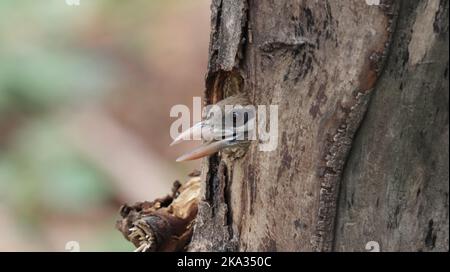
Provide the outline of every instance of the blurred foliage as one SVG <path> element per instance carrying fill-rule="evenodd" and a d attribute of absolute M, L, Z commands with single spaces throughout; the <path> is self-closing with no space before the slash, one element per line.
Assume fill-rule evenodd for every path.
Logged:
<path fill-rule="evenodd" d="M 114 187 L 110 177 L 74 145 L 67 135 L 67 116 L 82 109 L 87 104 L 100 105 L 118 94 L 119 101 L 134 91 L 135 100 L 133 106 L 142 110 L 129 113 L 132 118 L 143 118 L 139 124 L 148 129 L 165 123 L 166 108 L 160 105 L 162 101 L 152 103 L 152 86 L 161 87 L 160 82 L 168 79 L 162 77 L 180 56 L 171 53 L 180 49 L 184 55 L 193 57 L 185 59 L 190 71 L 198 58 L 201 68 L 204 62 L 194 53 L 175 43 L 185 40 L 176 37 L 183 36 L 187 18 L 198 18 L 182 8 L 189 7 L 197 11 L 196 1 L 172 0 L 80 0 L 80 6 L 69 6 L 62 0 L 0 0 L 0 228 L 5 228 L 0 233 L 0 249 L 64 250 L 64 241 L 80 239 L 81 251 L 129 251 L 133 248 L 114 228 L 121 192 Z M 178 96 L 177 90 L 190 99 L 189 89 L 169 84 L 163 90 L 174 90 L 170 95 Z M 136 129 L 144 139 L 162 138 L 157 134 L 144 134 L 143 130 Z M 174 74 L 185 79 L 193 76 L 182 69 Z M 173 44 L 161 43 L 161 37 L 170 40 Z M 9 232 L 16 236 L 11 239 L 3 239 Z M 196 34 L 198 25 L 193 24 L 192 29 Z M 11 240 L 13 244 L 6 244 L 3 240 Z M 124 107 L 128 113 L 128 99 Z M 171 103 L 166 100 L 165 107 Z M 188 33 L 187 40 L 193 35 Z M 180 29 L 178 33 L 170 32 Z"/>
<path fill-rule="evenodd" d="M 91 100 L 99 97 L 111 87 L 117 77 L 107 59 L 72 45 L 79 34 L 75 27 L 76 17 L 80 15 L 62 1 L 21 1 L 7 0 L 0 2 L 0 36 L 2 40 L 0 47 L 0 121 L 6 122 L 15 114 L 30 114 L 24 122 L 14 134 L 14 140 L 0 156 L 0 194 L 2 201 L 13 203 L 15 207 L 31 216 L 42 206 L 46 209 L 56 209 L 66 212 L 81 211 L 91 205 L 103 201 L 108 194 L 107 187 L 102 180 L 101 173 L 91 165 L 76 154 L 76 150 L 67 143 L 59 130 L 60 125 L 51 118 L 53 112 L 70 105 L 75 105 L 83 100 Z"/>
<path fill-rule="evenodd" d="M 70 22 L 76 14 L 64 5 L 63 1 L 45 1 L 38 4 L 34 1 L 24 1 L 2 0 L 0 4 L 0 36 L 2 41 L 0 45 L 0 114 L 12 110 L 40 110 L 66 102 L 72 103 L 78 99 L 100 95 L 102 90 L 106 90 L 116 77 L 106 59 L 99 57 L 94 53 L 78 48 L 71 43 L 77 39 L 77 33 Z"/>
<path fill-rule="evenodd" d="M 107 207 L 115 195 L 107 176 L 79 153 L 65 137 L 59 113 L 66 107 L 74 107 L 78 104 L 98 100 L 117 85 L 123 74 L 121 67 L 97 47 L 90 45 L 92 39 L 107 37 L 108 42 L 138 56 L 145 50 L 142 40 L 149 38 L 145 26 L 157 20 L 161 6 L 174 1 L 152 0 L 130 1 L 114 0 L 82 0 L 79 7 L 68 7 L 63 0 L 1 0 L 0 5 L 0 204 L 11 210 L 20 226 L 36 235 L 42 234 L 46 219 L 50 216 L 69 217 L 81 216 L 92 207 Z M 94 228 L 97 232 L 88 245 L 82 245 L 82 250 L 130 250 L 131 246 L 114 229 L 114 214 L 109 214 L 111 220 Z M 6 142 L 2 141 L 2 134 L 12 134 Z M 13 131 L 6 131 L 5 127 Z"/>
<path fill-rule="evenodd" d="M 101 94 L 97 91 L 106 90 L 101 85 L 106 83 L 106 77 L 95 75 L 97 71 L 101 70 L 97 62 L 84 56 L 78 56 L 70 52 L 52 53 L 42 51 L 29 54 L 10 54 L 6 56 L 0 56 L 0 90 L 0 112 L 4 112 L 12 107 L 16 110 L 31 111 L 41 110 L 56 105 L 61 106 L 62 103 L 67 102 L 73 103 L 76 99 L 88 97 Z"/>
<path fill-rule="evenodd" d="M 83 158 L 77 152 L 65 139 L 57 123 L 47 120 L 37 120 L 22 129 L 11 145 L 8 152 L 3 153 L 0 159 L 0 198 L 29 216 L 39 214 L 40 210 L 68 214 L 81 213 L 106 201 L 112 193 L 101 172 L 96 169 Z"/>

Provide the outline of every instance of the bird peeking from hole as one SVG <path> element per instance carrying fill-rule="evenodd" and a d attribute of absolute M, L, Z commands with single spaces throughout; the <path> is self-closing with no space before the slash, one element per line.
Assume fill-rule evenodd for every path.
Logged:
<path fill-rule="evenodd" d="M 256 117 L 255 108 L 249 102 L 248 98 L 243 93 L 226 98 L 214 105 L 206 106 L 204 113 L 204 120 L 200 122 L 178 135 L 171 144 L 171 146 L 187 139 L 200 139 L 204 141 L 202 145 L 176 159 L 177 162 L 192 160 L 198 159 L 218 152 L 222 152 L 227 155 L 236 158 L 242 157 L 251 140 L 255 138 L 255 131 Z"/>

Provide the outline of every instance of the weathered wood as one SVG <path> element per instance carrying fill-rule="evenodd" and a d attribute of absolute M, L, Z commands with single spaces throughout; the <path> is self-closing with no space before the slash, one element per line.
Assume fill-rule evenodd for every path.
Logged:
<path fill-rule="evenodd" d="M 446 248 L 433 242 L 436 235 L 446 237 L 448 250 L 448 185 L 442 185 L 442 180 L 448 181 L 448 168 L 441 165 L 448 162 L 448 154 L 435 154 L 440 149 L 448 151 L 448 141 L 439 137 L 448 136 L 448 93 L 442 94 L 438 81 L 448 74 L 448 42 L 446 59 L 442 59 L 429 71 L 429 64 L 418 62 L 433 60 L 427 53 L 441 54 L 445 46 L 441 40 L 448 31 L 448 16 L 439 11 L 449 5 L 443 0 L 436 11 L 433 28 L 438 34 L 424 33 L 421 23 L 428 23 L 427 7 L 422 11 L 414 8 L 418 1 L 382 1 L 376 5 L 369 5 L 363 0 L 333 1 L 213 0 L 210 54 L 206 83 L 206 100 L 212 103 L 236 93 L 245 92 L 254 105 L 279 105 L 279 135 L 278 148 L 271 152 L 258 151 L 258 142 L 253 142 L 245 156 L 237 160 L 230 160 L 219 153 L 205 160 L 202 172 L 203 194 L 190 247 L 191 251 L 235 250 L 322 251 L 335 250 L 362 250 L 368 237 L 363 237 L 368 229 L 378 234 L 392 231 L 379 241 L 392 241 L 391 249 L 408 248 L 401 245 L 423 229 L 424 221 L 431 227 L 431 243 L 437 250 Z M 437 214 L 418 222 L 411 219 L 401 222 L 393 213 L 405 211 L 409 218 L 418 213 L 411 212 L 411 205 L 401 204 L 411 200 L 409 183 L 421 188 L 422 206 L 417 206 L 416 210 L 426 213 L 439 206 Z M 380 92 L 372 105 L 371 122 L 355 143 L 353 139 L 367 109 L 372 92 Z M 373 198 L 373 189 L 385 191 L 380 200 L 385 202 L 370 218 L 378 222 L 378 226 L 366 220 L 374 201 L 365 201 L 366 197 Z M 389 58 L 390 69 L 383 74 L 383 67 L 391 46 L 391 35 L 397 28 L 396 24 L 398 9 L 402 17 L 397 34 L 394 52 Z M 405 55 L 409 57 L 410 67 L 394 71 Z M 407 33 L 413 23 L 418 35 L 408 44 Z M 345 171 L 341 205 L 337 208 L 340 181 Z M 346 200 L 354 191 L 359 201 L 349 208 Z M 404 89 L 407 85 L 415 90 L 411 93 L 397 90 L 401 78 Z M 401 134 L 411 141 L 392 140 L 392 135 L 400 135 L 404 127 L 407 131 Z M 390 215 L 391 228 L 386 228 L 380 215 Z M 356 231 L 345 227 L 355 221 L 362 227 Z M 401 229 L 405 224 L 418 224 L 405 233 Z M 393 123 L 384 122 L 389 111 L 393 114 Z M 343 171 L 351 147 L 353 156 Z M 381 168 L 375 171 L 371 166 L 374 159 Z M 339 217 L 338 229 L 334 233 L 336 213 Z M 415 132 L 425 126 L 426 130 L 422 136 Z M 394 158 L 400 154 L 407 156 L 400 161 Z M 435 106 L 440 110 L 435 114 L 430 110 Z M 426 180 L 433 180 L 429 186 L 423 186 Z M 417 144 L 423 142 L 425 147 L 417 149 Z M 436 38 L 429 43 L 420 39 Z M 409 47 L 410 55 L 401 50 Z M 441 197 L 429 200 L 435 193 Z M 407 19 L 414 12 L 420 15 Z M 422 83 L 426 84 L 426 88 L 419 90 Z M 393 99 L 388 97 L 397 89 Z M 446 225 L 447 230 L 436 230 Z M 377 83 L 381 74 L 383 83 Z M 423 160 L 434 156 L 436 160 Z M 413 177 L 416 181 L 406 180 Z"/>
<path fill-rule="evenodd" d="M 200 181 L 199 174 L 194 171 L 190 176 L 192 177 L 183 184 L 177 181 L 174 182 L 171 195 L 151 201 L 138 202 L 131 206 L 124 204 L 120 209 L 121 219 L 116 222 L 116 227 L 128 241 L 132 242 L 137 247 L 136 251 L 141 252 L 166 251 L 166 252 L 181 251 L 185 251 L 192 235 L 192 226 L 197 214 L 199 196 L 200 192 Z"/>
<path fill-rule="evenodd" d="M 449 251 L 449 218 L 448 209 L 449 175 L 449 122 L 448 101 L 449 97 L 448 64 L 449 55 L 448 34 L 448 1 L 428 0 L 430 1 L 403 1 L 398 26 L 385 72 L 379 80 L 366 117 L 357 135 L 343 176 L 334 249 L 342 251 L 362 251 L 367 242 L 372 240 L 378 242 L 382 251 Z"/>

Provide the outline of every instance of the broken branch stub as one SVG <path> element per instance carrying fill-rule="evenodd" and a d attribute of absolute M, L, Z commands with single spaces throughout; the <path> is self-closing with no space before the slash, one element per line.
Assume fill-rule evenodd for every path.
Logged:
<path fill-rule="evenodd" d="M 182 185 L 176 180 L 173 185 L 172 195 L 156 199 L 150 202 L 139 202 L 131 206 L 124 204 L 120 209 L 121 219 L 117 221 L 116 228 L 123 234 L 125 238 L 136 246 L 136 251 L 141 252 L 166 251 L 184 251 L 191 238 L 193 223 L 196 217 L 198 204 L 200 193 L 200 178 L 197 173 Z"/>

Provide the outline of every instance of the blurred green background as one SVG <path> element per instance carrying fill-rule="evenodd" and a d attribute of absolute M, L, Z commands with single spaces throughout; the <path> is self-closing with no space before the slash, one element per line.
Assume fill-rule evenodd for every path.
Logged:
<path fill-rule="evenodd" d="M 209 0 L 81 0 L 78 6 L 68 5 L 65 0 L 1 0 L 0 5 L 0 251 L 64 251 L 67 241 L 79 241 L 81 251 L 129 251 L 134 249 L 114 228 L 120 204 L 153 199 L 169 193 L 172 182 L 176 179 L 183 180 L 192 169 L 198 167 L 198 162 L 178 164 L 173 161 L 176 157 L 197 143 L 192 143 L 170 148 L 169 127 L 174 120 L 169 115 L 170 107 L 176 104 L 185 104 L 192 107 L 192 96 L 202 96 L 204 75 L 206 69 L 209 33 Z"/>

